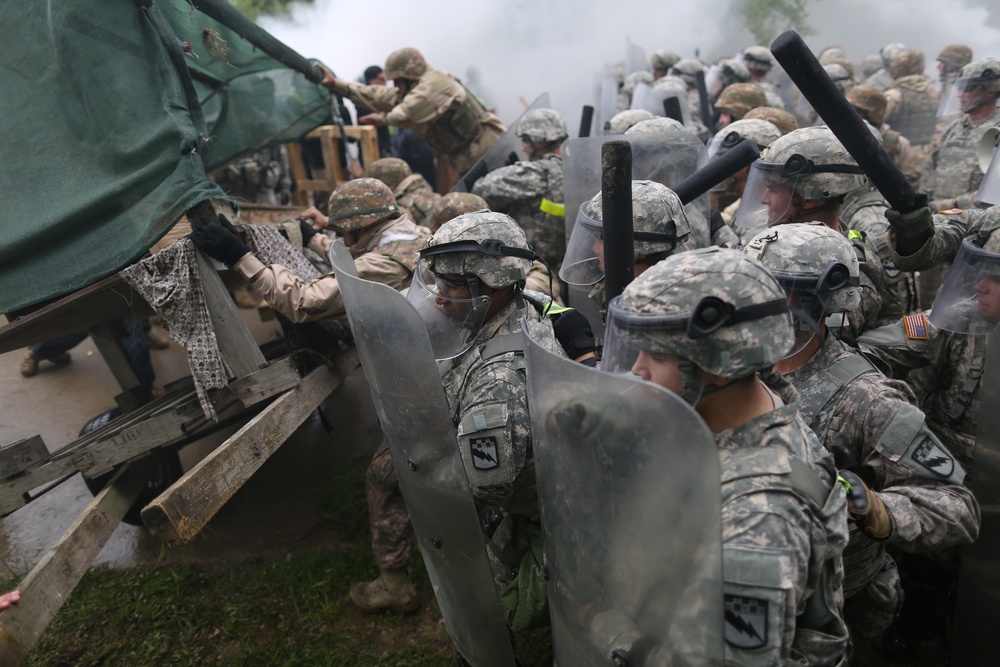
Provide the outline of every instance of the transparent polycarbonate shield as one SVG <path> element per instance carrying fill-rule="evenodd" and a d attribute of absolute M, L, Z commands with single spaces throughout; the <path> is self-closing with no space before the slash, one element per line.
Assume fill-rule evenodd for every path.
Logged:
<path fill-rule="evenodd" d="M 667 116 L 664 104 L 668 98 L 673 98 L 676 102 L 681 114 L 680 121 L 686 126 L 690 126 L 690 111 L 686 96 L 675 94 L 668 90 L 659 88 L 645 83 L 639 83 L 634 90 L 630 108 L 647 110 L 655 116 L 662 117 Z"/>
<path fill-rule="evenodd" d="M 723 614 L 719 459 L 714 440 L 701 419 L 681 400 L 665 390 L 631 376 L 614 375 L 583 366 L 546 351 L 529 339 L 527 347 L 529 398 L 544 542 L 555 661 L 559 665 L 722 665 Z"/>
<path fill-rule="evenodd" d="M 980 164 L 988 163 L 983 180 L 977 192 L 976 198 L 980 201 L 992 205 L 1000 204 L 1000 160 L 995 157 L 998 153 L 997 142 L 1000 137 L 1000 130 L 993 128 L 983 137 L 980 143 Z"/>
<path fill-rule="evenodd" d="M 1000 524 L 1000 493 L 996 481 L 1000 476 L 1000 411 L 985 408 L 979 412 L 973 464 L 965 483 L 975 495 L 981 507 L 981 523 L 978 540 L 963 548 L 957 595 L 951 665 L 971 665 L 990 664 L 996 659 L 990 642 L 983 640 L 1000 625 Z M 1000 405 L 1000 329 L 994 329 L 986 339 L 986 353 L 983 371 L 980 404 L 985 407 Z"/>
<path fill-rule="evenodd" d="M 957 118 L 961 112 L 959 97 L 959 92 L 952 82 L 949 82 L 944 85 L 942 90 L 937 114 L 938 118 Z"/>
<path fill-rule="evenodd" d="M 485 549 L 485 541 L 458 448 L 457 437 L 428 337 L 417 313 L 402 294 L 385 285 L 358 278 L 349 250 L 338 241 L 331 257 L 359 355 L 419 544 L 448 632 L 463 656 L 473 665 L 513 666 L 514 656 Z"/>
<path fill-rule="evenodd" d="M 521 140 L 515 133 L 518 121 L 528 112 L 538 109 L 552 109 L 548 93 L 542 93 L 534 101 L 518 118 L 466 173 L 456 179 L 452 192 L 470 192 L 476 180 L 496 169 L 528 159 Z"/>
<path fill-rule="evenodd" d="M 607 74 L 600 79 L 598 94 L 596 128 L 596 134 L 600 134 L 604 132 L 605 124 L 617 113 L 619 86 L 618 80 L 611 74 Z"/>
<path fill-rule="evenodd" d="M 967 237 L 963 241 L 931 310 L 929 319 L 937 328 L 964 334 L 984 335 L 990 333 L 1000 321 L 1000 254 L 987 251 L 977 245 L 975 237 Z"/>
<path fill-rule="evenodd" d="M 650 71 L 650 61 L 642 47 L 632 42 L 630 38 L 626 37 L 626 48 L 625 71 L 626 75 L 639 71 Z"/>

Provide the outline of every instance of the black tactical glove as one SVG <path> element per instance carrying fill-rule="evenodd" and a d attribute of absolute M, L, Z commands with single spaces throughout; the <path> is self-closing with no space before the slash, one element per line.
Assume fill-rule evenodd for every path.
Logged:
<path fill-rule="evenodd" d="M 553 322 L 554 334 L 569 358 L 576 360 L 588 353 L 596 351 L 596 341 L 590 323 L 580 311 L 573 309 L 560 314 Z"/>
<path fill-rule="evenodd" d="M 885 540 L 891 535 L 893 526 L 891 516 L 879 496 L 869 488 L 856 474 L 849 471 L 840 471 L 839 480 L 846 490 L 849 515 L 866 534 L 876 540 Z"/>
<path fill-rule="evenodd" d="M 917 208 L 908 213 L 902 213 L 894 209 L 887 209 L 884 214 L 893 233 L 891 236 L 895 250 L 901 255 L 908 256 L 917 252 L 934 235 L 933 212 L 927 205 L 927 194 L 923 192 L 918 192 L 915 202 Z"/>
<path fill-rule="evenodd" d="M 515 151 L 511 151 L 508 156 L 505 162 L 505 166 L 510 166 L 520 161 L 520 157 Z"/>
<path fill-rule="evenodd" d="M 197 218 L 191 222 L 193 230 L 190 237 L 195 246 L 205 254 L 231 267 L 250 251 L 235 228 L 225 217 L 220 215 L 218 221 L 205 217 Z"/>
<path fill-rule="evenodd" d="M 637 429 L 631 407 L 620 395 L 609 393 L 596 393 L 568 399 L 555 406 L 550 414 L 550 426 L 567 439 L 588 447 L 601 446 L 609 447 L 622 442 L 627 442 L 635 438 Z"/>
<path fill-rule="evenodd" d="M 310 241 L 318 232 L 312 225 L 311 221 L 306 218 L 298 218 L 302 240 L 303 247 L 308 247 Z"/>

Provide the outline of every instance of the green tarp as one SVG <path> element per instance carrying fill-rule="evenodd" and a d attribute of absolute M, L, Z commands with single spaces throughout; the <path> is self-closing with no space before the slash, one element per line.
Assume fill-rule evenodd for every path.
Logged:
<path fill-rule="evenodd" d="M 270 59 L 181 0 L 166 0 L 158 4 L 127 0 L 36 0 L 6 3 L 1 28 L 0 123 L 4 149 L 0 169 L 0 312 L 6 313 L 74 291 L 113 273 L 137 259 L 172 227 L 188 208 L 209 197 L 224 198 L 224 192 L 206 180 L 206 173 L 257 147 L 293 140 L 329 118 L 328 93 Z M 205 45 L 208 28 L 215 54 Z"/>

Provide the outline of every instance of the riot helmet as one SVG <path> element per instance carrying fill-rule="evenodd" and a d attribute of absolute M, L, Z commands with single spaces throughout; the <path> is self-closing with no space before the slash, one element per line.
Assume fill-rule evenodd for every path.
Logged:
<path fill-rule="evenodd" d="M 523 114 L 518 120 L 514 130 L 516 136 L 533 144 L 538 145 L 563 142 L 569 137 L 565 122 L 559 113 L 551 109 L 533 109 Z"/>
<path fill-rule="evenodd" d="M 961 98 L 960 110 L 965 113 L 972 111 L 983 104 L 985 99 L 993 98 L 994 103 L 1000 90 L 1000 60 L 989 58 L 970 63 L 963 67 L 954 83 L 954 89 Z"/>
<path fill-rule="evenodd" d="M 627 109 L 617 113 L 606 122 L 604 134 L 622 134 L 632 126 L 641 121 L 655 118 L 651 112 L 644 109 Z"/>
<path fill-rule="evenodd" d="M 784 357 L 795 339 L 784 290 L 761 264 L 738 251 L 711 247 L 672 255 L 641 275 L 610 303 L 602 368 L 611 372 L 626 372 L 635 367 L 641 353 L 675 359 L 683 376 L 682 398 L 694 405 L 703 393 L 702 371 L 737 380 L 769 368 Z"/>
<path fill-rule="evenodd" d="M 830 129 L 824 126 L 799 129 L 781 137 L 773 142 L 752 165 L 743 199 L 734 224 L 749 228 L 771 226 L 785 222 L 795 213 L 795 207 L 808 200 L 838 198 L 866 183 L 865 174 Z M 880 139 L 878 131 L 869 126 L 870 131 Z"/>
<path fill-rule="evenodd" d="M 780 137 L 782 133 L 773 123 L 763 120 L 745 118 L 735 121 L 718 131 L 709 144 L 708 153 L 709 159 L 713 159 L 724 154 L 745 140 L 749 140 L 755 143 L 761 151 Z"/>
<path fill-rule="evenodd" d="M 758 107 L 748 111 L 744 116 L 742 120 L 753 119 L 761 119 L 772 123 L 780 130 L 782 135 L 787 134 L 799 128 L 798 123 L 794 115 L 784 110 L 773 107 Z"/>
<path fill-rule="evenodd" d="M 997 230 L 1000 225 L 1000 209 L 993 207 L 989 211 L 982 233 L 964 238 L 929 316 L 930 321 L 938 328 L 963 334 L 984 335 L 990 333 L 1000 320 L 1000 234 Z"/>
<path fill-rule="evenodd" d="M 860 306 L 860 274 L 859 261 L 853 245 L 845 236 L 820 222 L 810 222 L 781 225 L 762 231 L 752 238 L 743 249 L 744 253 L 761 262 L 779 282 L 788 296 L 795 323 L 796 343 L 789 351 L 788 356 L 793 356 L 806 346 L 814 336 L 823 340 L 819 325 L 827 315 L 851 313 Z"/>
<path fill-rule="evenodd" d="M 766 47 L 760 46 L 751 46 L 742 51 L 741 56 L 747 67 L 750 72 L 760 74 L 766 74 L 772 69 L 774 61 L 770 52 Z"/>
<path fill-rule="evenodd" d="M 881 56 L 884 68 L 888 71 L 889 68 L 894 57 L 907 48 L 903 43 L 889 43 L 881 48 L 879 54 Z"/>
<path fill-rule="evenodd" d="M 481 197 L 472 193 L 462 192 L 450 192 L 438 199 L 429 212 L 426 224 L 433 233 L 445 223 L 463 214 L 490 209 L 488 203 Z"/>
<path fill-rule="evenodd" d="M 493 298 L 483 292 L 509 289 L 513 298 L 523 286 L 535 255 L 528 246 L 524 232 L 514 220 L 505 214 L 485 210 L 461 215 L 442 225 L 430 238 L 420 255 L 407 298 L 419 313 L 428 330 L 436 358 L 440 360 L 458 357 L 470 348 L 490 313 Z"/>
<path fill-rule="evenodd" d="M 697 73 L 700 72 L 704 73 L 706 69 L 704 65 L 698 60 L 691 58 L 682 58 L 670 69 L 669 74 L 675 75 L 683 79 L 687 85 L 689 89 L 697 87 Z"/>
<path fill-rule="evenodd" d="M 689 220 L 677 195 L 664 185 L 649 180 L 638 180 L 631 183 L 634 239 L 634 259 L 646 258 L 650 263 L 679 249 L 684 249 L 690 234 Z M 571 285 L 592 285 L 604 278 L 603 228 L 602 193 L 598 192 L 591 200 L 582 203 L 559 274 L 560 279 Z"/>
<path fill-rule="evenodd" d="M 657 74 L 662 77 L 681 59 L 679 54 L 668 50 L 657 50 L 651 57 L 651 68 L 655 79 Z"/>

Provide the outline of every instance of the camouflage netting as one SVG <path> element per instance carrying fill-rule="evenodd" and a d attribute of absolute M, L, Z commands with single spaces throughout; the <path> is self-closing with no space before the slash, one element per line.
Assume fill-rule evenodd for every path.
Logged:
<path fill-rule="evenodd" d="M 0 217 L 0 310 L 7 313 L 69 293 L 110 275 L 137 259 L 178 221 L 185 210 L 209 197 L 224 198 L 223 191 L 206 180 L 206 173 L 253 149 L 294 139 L 330 118 L 327 92 L 268 58 L 231 32 L 194 10 L 186 0 L 162 0 L 145 8 L 130 0 L 45 0 L 10 4 L 0 30 L 5 53 L 5 83 L 0 124 L 5 141 L 5 195 Z"/>

